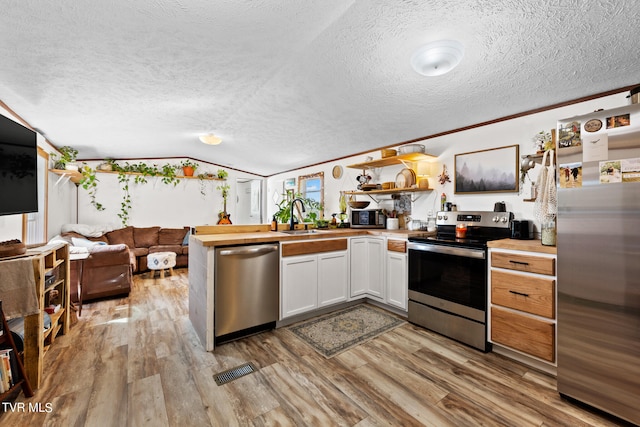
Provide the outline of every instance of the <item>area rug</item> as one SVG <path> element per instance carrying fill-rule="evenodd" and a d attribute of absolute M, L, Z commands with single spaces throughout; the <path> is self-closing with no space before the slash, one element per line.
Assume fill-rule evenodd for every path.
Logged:
<path fill-rule="evenodd" d="M 407 322 L 365 304 L 358 305 L 330 314 L 292 325 L 288 329 L 311 346 L 319 353 L 326 358 L 330 358 L 340 353 L 365 342 Z"/>

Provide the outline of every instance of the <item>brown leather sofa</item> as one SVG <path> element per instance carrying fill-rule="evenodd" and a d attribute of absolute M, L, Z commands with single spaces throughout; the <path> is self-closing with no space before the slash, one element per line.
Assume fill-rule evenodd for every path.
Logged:
<path fill-rule="evenodd" d="M 61 233 L 62 238 L 72 244 L 74 238 L 103 243 L 89 248 L 89 258 L 83 261 L 81 282 L 83 302 L 94 299 L 112 296 L 129 294 L 131 288 L 132 274 L 147 271 L 147 254 L 158 252 L 176 252 L 176 268 L 188 267 L 188 245 L 184 244 L 190 227 L 176 228 L 146 227 L 134 227 L 130 226 L 112 231 L 98 237 L 87 237 L 74 232 Z M 81 262 L 76 261 L 71 263 L 71 297 L 73 302 L 78 302 L 78 296 L 77 283 Z"/>
<path fill-rule="evenodd" d="M 189 231 L 189 227 L 177 228 L 147 227 L 134 227 L 130 226 L 106 233 L 105 236 L 109 244 L 118 244 L 122 243 L 126 244 L 131 252 L 132 271 L 135 273 L 147 271 L 147 255 L 151 253 L 162 252 L 172 252 L 176 253 L 176 268 L 188 267 L 188 245 L 183 245 L 185 237 Z"/>
<path fill-rule="evenodd" d="M 89 256 L 86 260 L 72 261 L 70 269 L 71 301 L 78 302 L 78 282 L 82 287 L 82 297 L 83 301 L 118 295 L 128 295 L 131 289 L 132 279 L 132 273 L 129 248 L 125 244 L 101 245 L 88 248 Z M 82 275 L 79 282 L 80 271 Z"/>

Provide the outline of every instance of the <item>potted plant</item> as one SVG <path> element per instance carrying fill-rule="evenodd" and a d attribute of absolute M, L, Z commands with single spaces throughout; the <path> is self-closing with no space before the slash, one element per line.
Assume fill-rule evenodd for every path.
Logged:
<path fill-rule="evenodd" d="M 217 172 L 217 177 L 220 179 L 226 179 L 228 176 L 228 172 L 222 169 L 219 169 Z"/>
<path fill-rule="evenodd" d="M 54 162 L 54 169 L 60 169 L 73 170 L 78 171 L 79 169 L 78 165 L 75 162 L 79 151 L 69 146 L 64 146 L 59 149 L 60 153 L 54 152 L 50 153 L 52 158 Z"/>
<path fill-rule="evenodd" d="M 193 176 L 195 171 L 199 165 L 197 163 L 193 162 L 189 159 L 186 159 L 180 163 L 181 168 L 182 166 L 184 176 Z"/>

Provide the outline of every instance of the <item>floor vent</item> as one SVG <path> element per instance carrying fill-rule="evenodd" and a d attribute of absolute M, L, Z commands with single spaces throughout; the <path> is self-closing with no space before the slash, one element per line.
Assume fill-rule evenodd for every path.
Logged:
<path fill-rule="evenodd" d="M 214 379 L 217 385 L 220 386 L 228 383 L 236 379 L 241 377 L 252 373 L 257 371 L 257 369 L 251 362 L 247 363 L 220 373 L 214 375 Z"/>

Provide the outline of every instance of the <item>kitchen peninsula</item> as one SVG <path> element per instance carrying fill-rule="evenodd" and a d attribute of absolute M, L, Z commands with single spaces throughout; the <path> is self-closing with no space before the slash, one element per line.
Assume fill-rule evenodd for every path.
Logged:
<path fill-rule="evenodd" d="M 276 243 L 280 246 L 279 253 L 280 257 L 279 310 L 277 325 L 281 323 L 286 314 L 282 311 L 284 273 L 282 269 L 285 264 L 284 259 L 297 259 L 313 257 L 317 254 L 344 254 L 347 289 L 350 282 L 349 270 L 357 271 L 349 266 L 348 262 L 361 262 L 361 258 L 348 252 L 355 245 L 357 249 L 366 246 L 359 243 L 374 243 L 380 257 L 388 262 L 391 267 L 387 269 L 380 263 L 381 274 L 380 281 L 388 288 L 392 286 L 406 287 L 406 280 L 384 280 L 384 273 L 402 274 L 395 266 L 394 260 L 399 256 L 406 256 L 406 239 L 411 235 L 425 232 L 420 231 L 373 229 L 345 229 L 299 230 L 297 234 L 289 234 L 285 231 L 269 232 L 269 225 L 245 226 L 230 226 L 208 226 L 196 227 L 196 233 L 189 238 L 189 317 L 202 343 L 208 352 L 215 348 L 214 337 L 215 322 L 214 317 L 216 264 L 215 259 L 215 248 L 239 246 L 250 248 L 254 245 L 269 243 Z M 368 297 L 377 302 L 389 305 L 402 311 L 402 303 L 406 304 L 406 288 L 403 297 L 395 298 L 398 293 L 402 295 L 403 289 L 385 291 L 384 287 L 381 294 L 362 292 L 346 289 L 342 302 Z M 313 313 L 314 309 L 308 309 L 306 314 Z"/>

